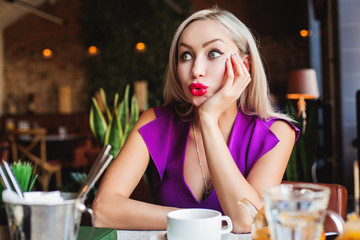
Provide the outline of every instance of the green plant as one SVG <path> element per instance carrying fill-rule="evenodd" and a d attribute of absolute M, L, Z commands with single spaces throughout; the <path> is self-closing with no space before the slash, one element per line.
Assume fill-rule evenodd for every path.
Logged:
<path fill-rule="evenodd" d="M 101 88 L 99 89 L 100 95 L 100 99 L 98 99 L 94 96 L 92 99 L 92 103 L 90 111 L 90 127 L 93 134 L 99 142 L 101 146 L 108 144 L 112 147 L 109 153 L 116 157 L 124 143 L 130 131 L 137 120 L 139 115 L 139 111 L 135 96 L 134 95 L 131 97 L 130 112 L 129 109 L 129 92 L 130 86 L 126 85 L 124 96 L 120 104 L 118 104 L 119 96 L 118 92 L 115 95 L 113 109 L 110 109 L 107 103 L 105 91 Z M 104 106 L 104 114 L 101 110 L 100 106 Z"/>
<path fill-rule="evenodd" d="M 21 162 L 20 160 L 17 162 L 15 162 L 9 165 L 13 173 L 23 192 L 27 192 L 32 190 L 36 180 L 38 176 L 38 174 L 36 174 L 36 167 L 35 167 L 28 162 Z M 4 190 L 4 186 L 0 183 L 0 224 L 2 224 L 6 222 L 6 216 L 4 206 L 2 200 L 2 191 Z"/>
<path fill-rule="evenodd" d="M 16 179 L 19 184 L 22 191 L 25 192 L 31 191 L 33 187 L 38 176 L 38 174 L 36 174 L 35 168 L 28 162 L 21 162 L 20 160 L 17 162 L 15 162 L 9 165 Z M 4 188 L 2 184 L 0 184 L 0 197 L 2 193 L 4 189 Z M 2 200 L 2 196 L 0 199 Z"/>
<path fill-rule="evenodd" d="M 299 137 L 293 148 L 285 174 L 286 180 L 293 181 L 300 181 L 311 182 L 312 180 L 311 169 L 316 160 L 317 149 L 318 145 L 318 122 L 317 111 L 318 109 L 317 102 L 312 100 L 306 100 L 307 108 L 306 128 L 305 132 L 302 132 Z M 301 130 L 303 129 L 303 120 L 301 116 L 297 116 L 297 111 L 295 107 L 297 102 L 293 100 L 288 100 L 285 107 L 286 109 L 286 113 L 290 115 L 296 122 L 297 127 Z"/>

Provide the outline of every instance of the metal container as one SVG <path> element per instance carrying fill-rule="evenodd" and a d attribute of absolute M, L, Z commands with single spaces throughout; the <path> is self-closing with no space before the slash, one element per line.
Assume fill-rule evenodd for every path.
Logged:
<path fill-rule="evenodd" d="M 61 193 L 61 195 L 64 199 L 64 201 L 60 203 L 48 204 L 17 204 L 6 202 L 4 200 L 12 240 L 76 240 L 80 224 L 82 214 L 86 209 L 91 215 L 92 213 L 91 209 L 87 209 L 80 200 L 75 198 L 77 194 L 73 193 Z"/>

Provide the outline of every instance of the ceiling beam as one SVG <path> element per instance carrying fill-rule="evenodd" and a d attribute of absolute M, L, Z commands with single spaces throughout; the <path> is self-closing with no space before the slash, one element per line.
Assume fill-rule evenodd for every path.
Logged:
<path fill-rule="evenodd" d="M 12 24 L 24 16 L 25 15 L 30 13 L 24 9 L 19 8 L 4 0 L 0 0 L 0 29 L 4 29 Z M 34 6 L 39 6 L 47 0 L 23 0 L 23 2 L 25 2 Z"/>

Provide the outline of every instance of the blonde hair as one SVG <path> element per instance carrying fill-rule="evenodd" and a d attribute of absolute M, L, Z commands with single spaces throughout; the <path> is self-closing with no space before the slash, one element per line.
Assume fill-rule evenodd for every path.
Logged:
<path fill-rule="evenodd" d="M 173 105 L 179 116 L 185 120 L 192 115 L 193 107 L 186 98 L 177 73 L 178 47 L 178 41 L 185 28 L 194 21 L 211 19 L 224 27 L 228 32 L 230 37 L 238 47 L 241 56 L 249 55 L 251 60 L 251 69 L 250 71 L 251 79 L 250 83 L 239 98 L 238 105 L 245 114 L 252 115 L 257 115 L 262 119 L 267 119 L 271 117 L 277 117 L 289 119 L 286 115 L 275 112 L 270 100 L 268 84 L 267 79 L 254 37 L 248 28 L 237 18 L 230 12 L 216 8 L 202 10 L 194 13 L 180 24 L 175 33 L 171 45 L 169 55 L 169 62 L 165 79 L 164 95 L 165 101 L 164 106 Z"/>

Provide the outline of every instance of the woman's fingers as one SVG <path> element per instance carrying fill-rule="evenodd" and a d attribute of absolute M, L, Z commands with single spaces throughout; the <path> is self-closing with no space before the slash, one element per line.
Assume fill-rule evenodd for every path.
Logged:
<path fill-rule="evenodd" d="M 231 89 L 239 98 L 239 96 L 244 90 L 249 83 L 251 79 L 250 74 L 248 70 L 243 61 L 238 54 L 234 53 L 235 54 L 232 54 L 230 58 L 231 64 L 227 64 L 227 76 L 226 83 L 227 87 L 231 87 Z"/>
<path fill-rule="evenodd" d="M 234 79 L 235 75 L 234 77 L 234 72 L 233 65 L 231 61 L 233 61 L 229 58 L 227 58 L 226 61 L 226 79 L 224 84 L 224 88 L 227 84 L 227 86 L 232 86 L 233 84 Z"/>
<path fill-rule="evenodd" d="M 245 80 L 250 78 L 250 74 L 243 61 L 238 54 L 233 54 L 232 57 L 233 62 L 233 66 L 235 78 L 237 78 L 245 79 Z M 233 79 L 235 80 L 237 79 Z"/>
<path fill-rule="evenodd" d="M 250 75 L 242 59 L 236 54 L 231 54 L 231 56 L 225 60 L 225 66 L 226 66 L 223 86 L 218 91 L 218 92 L 208 99 L 201 107 L 201 111 L 212 113 L 215 118 L 219 117 L 221 113 L 225 110 L 225 107 L 234 102 L 238 99 L 250 81 Z"/>

